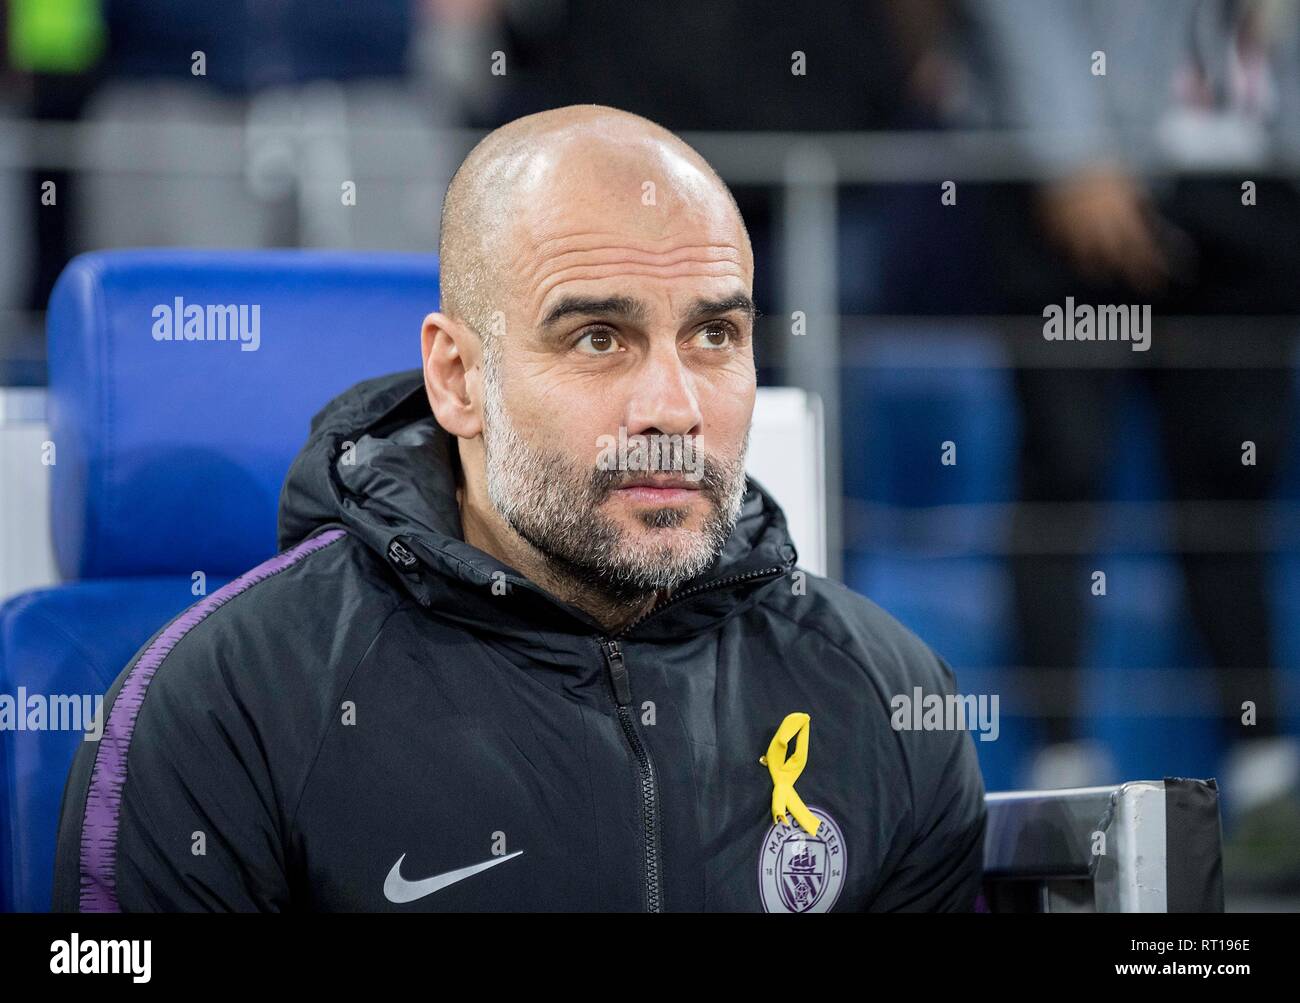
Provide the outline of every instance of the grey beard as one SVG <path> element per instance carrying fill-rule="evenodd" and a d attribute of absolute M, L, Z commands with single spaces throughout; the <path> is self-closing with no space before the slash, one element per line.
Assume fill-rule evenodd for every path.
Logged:
<path fill-rule="evenodd" d="M 744 460 L 749 437 L 734 463 L 722 465 L 705 456 L 699 488 L 713 503 L 697 541 L 684 551 L 662 544 L 625 539 L 621 527 L 598 509 L 615 488 L 637 476 L 635 472 L 594 468 L 580 473 L 563 455 L 529 446 L 506 416 L 489 362 L 484 365 L 484 430 L 488 496 L 507 524 L 544 557 L 553 573 L 622 604 L 633 604 L 662 589 L 671 589 L 703 572 L 716 561 L 736 525 L 745 492 Z M 640 520 L 650 530 L 676 528 L 688 517 L 683 508 L 665 507 L 642 512 Z"/>

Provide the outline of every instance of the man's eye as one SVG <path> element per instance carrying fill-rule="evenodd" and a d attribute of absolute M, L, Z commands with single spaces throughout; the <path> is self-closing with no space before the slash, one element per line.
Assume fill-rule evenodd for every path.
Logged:
<path fill-rule="evenodd" d="M 617 339 L 613 331 L 606 329 L 594 329 L 583 334 L 575 344 L 576 349 L 586 354 L 616 354 L 619 347 Z"/>
<path fill-rule="evenodd" d="M 711 350 L 731 347 L 735 332 L 729 324 L 714 324 L 705 327 L 698 331 L 695 337 L 700 347 Z"/>

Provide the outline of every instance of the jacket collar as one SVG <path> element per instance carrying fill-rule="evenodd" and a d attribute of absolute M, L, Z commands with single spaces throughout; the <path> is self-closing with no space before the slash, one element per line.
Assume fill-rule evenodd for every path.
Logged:
<path fill-rule="evenodd" d="M 576 606 L 560 601 L 511 567 L 464 541 L 456 498 L 454 437 L 438 426 L 430 410 L 419 369 L 362 382 L 329 403 L 313 418 L 311 436 L 290 469 L 280 497 L 279 546 L 285 549 L 325 525 L 343 525 L 386 561 L 419 604 L 472 628 L 499 633 L 535 635 L 538 630 L 604 635 L 603 627 Z M 738 524 L 714 564 L 620 634 L 647 640 L 681 639 L 713 628 L 757 602 L 758 593 L 791 570 L 797 558 L 781 508 L 756 482 L 749 478 Z"/>

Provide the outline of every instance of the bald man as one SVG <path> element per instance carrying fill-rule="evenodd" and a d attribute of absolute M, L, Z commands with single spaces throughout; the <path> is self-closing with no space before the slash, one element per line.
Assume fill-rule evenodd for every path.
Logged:
<path fill-rule="evenodd" d="M 109 690 L 103 740 L 83 745 L 65 789 L 54 902 L 56 910 L 548 910 L 797 912 L 972 909 L 980 883 L 985 812 L 972 735 L 919 708 L 956 699 L 951 669 L 869 600 L 801 570 L 779 506 L 743 470 L 754 397 L 752 250 L 734 199 L 701 156 L 659 125 L 607 107 L 574 106 L 516 120 L 486 137 L 465 160 L 445 196 L 441 242 L 441 308 L 422 322 L 422 370 L 359 383 L 320 412 L 281 494 L 280 554 L 189 609 L 149 641 Z"/>

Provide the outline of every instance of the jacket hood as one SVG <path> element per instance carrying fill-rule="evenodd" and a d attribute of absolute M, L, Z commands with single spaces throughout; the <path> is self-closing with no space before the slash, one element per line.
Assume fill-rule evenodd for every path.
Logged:
<path fill-rule="evenodd" d="M 456 439 L 438 425 L 429 407 L 420 369 L 363 381 L 332 400 L 312 420 L 309 438 L 289 469 L 279 500 L 278 547 L 285 550 L 326 526 L 344 527 L 388 564 L 416 600 L 436 614 L 488 632 L 533 636 L 538 630 L 605 634 L 604 628 L 588 614 L 556 598 L 506 564 L 464 542 L 456 493 Z M 682 638 L 711 628 L 755 603 L 760 592 L 793 569 L 797 556 L 780 507 L 755 481 L 750 478 L 737 525 L 714 564 L 622 633 L 645 639 Z"/>

